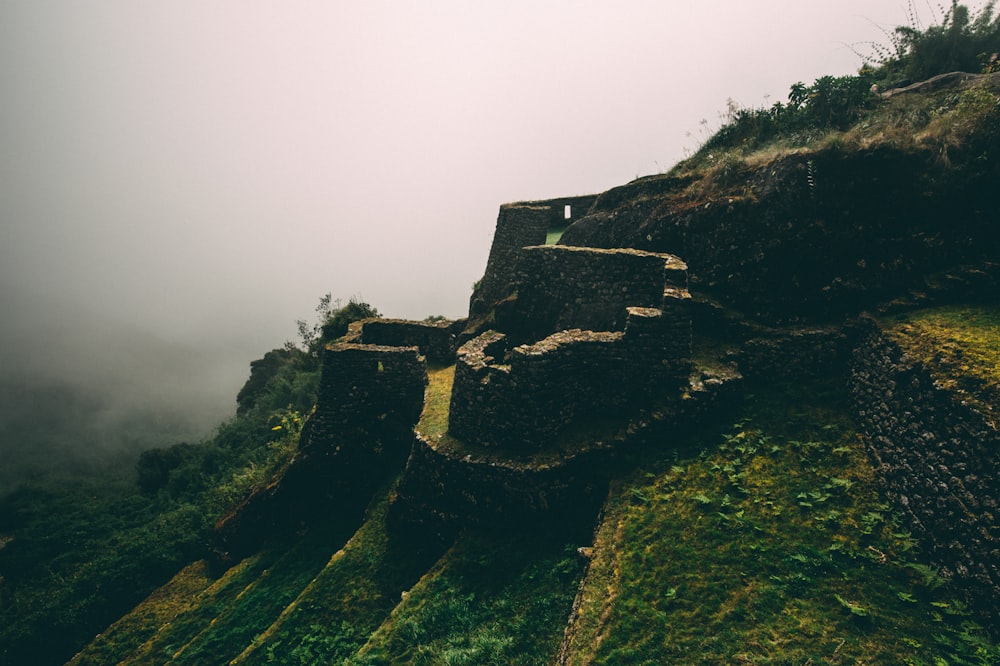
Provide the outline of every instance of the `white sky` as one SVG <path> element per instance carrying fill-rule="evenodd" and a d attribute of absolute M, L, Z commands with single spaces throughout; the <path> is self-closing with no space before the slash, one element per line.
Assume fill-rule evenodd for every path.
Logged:
<path fill-rule="evenodd" d="M 728 97 L 750 107 L 785 99 L 791 83 L 856 72 L 861 62 L 845 44 L 887 40 L 879 30 L 908 22 L 906 0 L 541 1 L 461 1 L 0 0 L 0 281 L 56 311 L 66 304 L 155 333 L 171 343 L 212 340 L 243 353 L 237 374 L 245 377 L 247 361 L 295 336 L 294 319 L 310 317 L 320 295 L 359 296 L 390 317 L 464 316 L 472 284 L 484 271 L 499 203 L 597 192 L 670 167 L 699 142 L 702 118 L 714 129 Z"/>

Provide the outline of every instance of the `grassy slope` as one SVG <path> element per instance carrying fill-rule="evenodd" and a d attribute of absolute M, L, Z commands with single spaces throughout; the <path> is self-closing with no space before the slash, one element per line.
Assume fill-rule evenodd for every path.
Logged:
<path fill-rule="evenodd" d="M 330 547 L 320 536 L 308 538 L 285 551 L 269 550 L 243 561 L 212 584 L 199 564 L 189 567 L 79 653 L 73 664 L 260 663 L 304 664 L 325 663 L 391 664 L 414 663 L 544 663 L 557 649 L 583 568 L 575 549 L 590 531 L 587 526 L 533 527 L 498 534 L 490 528 L 467 532 L 435 563 L 438 555 L 389 540 L 385 520 L 391 493 L 387 488 L 374 499 L 366 520 L 354 536 L 317 571 L 318 558 L 329 557 Z M 429 397 L 450 387 L 453 367 L 432 371 Z"/>
<path fill-rule="evenodd" d="M 575 552 L 580 530 L 545 527 L 507 532 L 482 529 L 462 535 L 444 557 L 409 591 L 401 604 L 348 664 L 362 666 L 408 664 L 496 665 L 547 663 L 558 648 L 582 571 L 582 562 Z"/>
<path fill-rule="evenodd" d="M 70 666 L 94 665 L 118 663 L 124 659 L 140 645 L 153 637 L 162 629 L 174 621 L 177 616 L 197 604 L 200 598 L 213 583 L 206 561 L 202 560 L 185 567 L 165 585 L 157 590 L 128 614 L 115 623 L 95 639 L 69 662 Z"/>
<path fill-rule="evenodd" d="M 985 641 L 934 572 L 918 564 L 913 541 L 895 525 L 890 509 L 879 500 L 863 446 L 848 416 L 839 382 L 757 388 L 730 423 L 701 434 L 677 452 L 662 452 L 613 485 L 564 652 L 567 663 L 891 663 L 936 664 L 989 663 L 1000 658 L 997 647 Z M 361 529 L 323 566 L 331 546 L 307 539 L 287 552 L 266 552 L 245 561 L 208 588 L 184 611 L 176 608 L 185 592 L 207 584 L 195 571 L 181 576 L 94 642 L 75 663 L 106 663 L 126 657 L 123 663 L 236 663 L 465 664 L 537 664 L 554 660 L 583 571 L 575 549 L 588 538 L 572 527 L 531 527 L 504 533 L 488 529 L 466 532 L 437 562 L 389 539 L 384 522 L 391 491 L 377 496 Z M 993 311 L 944 309 L 901 318 L 898 330 L 912 333 L 930 322 L 964 351 L 952 357 L 986 363 L 975 354 L 998 354 Z M 450 367 L 432 371 L 428 397 L 451 383 Z M 150 638 L 160 620 L 167 624 Z"/>
<path fill-rule="evenodd" d="M 948 306 L 917 311 L 897 316 L 883 322 L 888 335 L 913 358 L 924 364 L 937 377 L 939 385 L 956 391 L 965 399 L 971 400 L 988 415 L 1000 412 L 1000 308 L 983 306 Z"/>
<path fill-rule="evenodd" d="M 234 662 L 250 664 L 269 663 L 293 664 L 338 663 L 354 653 L 387 616 L 400 599 L 401 593 L 416 581 L 433 560 L 434 554 L 420 553 L 404 544 L 390 542 L 385 520 L 391 493 L 386 490 L 377 497 L 369 511 L 368 519 L 342 549 L 335 553 L 326 566 L 302 591 L 265 632 L 261 633 Z"/>
<path fill-rule="evenodd" d="M 390 494 L 384 491 L 376 500 L 365 523 L 350 541 L 316 573 L 316 557 L 328 552 L 320 539 L 306 539 L 284 552 L 266 552 L 247 559 L 211 585 L 200 564 L 187 568 L 76 656 L 73 665 L 115 663 L 130 664 L 281 663 L 431 664 L 544 663 L 557 649 L 582 571 L 581 561 L 575 554 L 580 529 L 527 529 L 512 533 L 495 533 L 490 529 L 467 533 L 435 564 L 433 553 L 420 555 L 405 545 L 389 541 L 384 521 Z"/>
<path fill-rule="evenodd" d="M 891 513 L 875 493 L 872 471 L 837 390 L 822 386 L 758 387 L 726 433 L 705 438 L 703 454 L 679 454 L 675 461 L 651 463 L 615 485 L 595 545 L 595 557 L 583 589 L 580 617 L 574 628 L 568 663 L 799 663 L 866 663 L 889 664 L 984 663 L 1000 658 L 1000 651 L 986 643 L 933 572 L 918 564 L 912 540 L 896 527 Z"/>

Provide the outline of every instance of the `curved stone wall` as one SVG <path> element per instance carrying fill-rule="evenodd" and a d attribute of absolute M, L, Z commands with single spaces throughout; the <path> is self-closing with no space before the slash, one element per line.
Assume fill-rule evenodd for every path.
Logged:
<path fill-rule="evenodd" d="M 679 386 L 687 377 L 690 365 L 691 341 L 690 320 L 675 312 L 668 318 L 661 309 L 629 308 L 625 332 L 598 332 L 575 329 L 559 331 L 535 343 L 511 347 L 510 338 L 492 330 L 463 345 L 458 352 L 450 410 L 449 434 L 463 441 L 489 446 L 519 449 L 537 449 L 550 444 L 569 429 L 595 419 L 623 418 Z"/>
<path fill-rule="evenodd" d="M 922 365 L 916 363 L 872 324 L 854 354 L 851 372 L 852 394 L 858 419 L 865 433 L 869 451 L 888 498 L 907 521 L 908 527 L 921 543 L 928 561 L 956 584 L 975 608 L 985 612 L 985 619 L 996 627 L 995 609 L 1000 607 L 1000 438 L 996 425 L 952 392 L 942 388 Z"/>
<path fill-rule="evenodd" d="M 640 412 L 605 439 L 591 441 L 572 452 L 544 455 L 497 453 L 482 449 L 448 448 L 418 434 L 388 516 L 394 531 L 441 539 L 466 525 L 520 520 L 541 514 L 584 513 L 596 510 L 605 497 L 607 480 L 636 452 L 648 446 L 680 446 L 686 441 L 688 429 L 717 417 L 735 401 L 742 379 L 734 369 L 696 372 L 698 379 L 666 396 L 656 408 Z"/>

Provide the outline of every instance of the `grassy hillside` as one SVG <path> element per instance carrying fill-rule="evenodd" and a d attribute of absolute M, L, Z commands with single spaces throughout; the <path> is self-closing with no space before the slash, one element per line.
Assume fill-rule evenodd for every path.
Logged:
<path fill-rule="evenodd" d="M 206 562 L 214 521 L 285 465 L 294 453 L 303 420 L 315 401 L 319 346 L 343 333 L 349 320 L 378 313 L 365 304 L 337 305 L 321 299 L 318 325 L 299 324 L 305 349 L 275 350 L 260 360 L 239 399 L 240 412 L 208 441 L 149 451 L 140 460 L 135 479 L 106 484 L 41 480 L 0 498 L 0 664 L 223 664 L 648 664 L 675 663 L 792 664 L 1000 664 L 999 645 L 980 628 L 937 572 L 922 564 L 918 546 L 877 493 L 874 473 L 847 409 L 845 379 L 835 374 L 807 383 L 750 385 L 739 409 L 680 442 L 662 442 L 614 480 L 598 524 L 541 523 L 467 529 L 452 542 L 431 548 L 391 533 L 385 523 L 394 488 L 377 491 L 359 528 L 351 534 L 318 528 L 264 548 L 225 571 L 212 571 Z M 706 197 L 751 201 L 761 193 L 747 173 L 769 180 L 764 166 L 783 156 L 801 155 L 806 197 L 817 187 L 812 157 L 824 150 L 829 158 L 882 146 L 938 164 L 948 179 L 963 180 L 963 165 L 991 161 L 1000 143 L 1000 81 L 992 75 L 969 86 L 881 96 L 870 91 L 873 82 L 886 89 L 918 71 L 908 66 L 940 46 L 977 44 L 1000 50 L 1000 25 L 991 5 L 972 21 L 953 6 L 943 25 L 905 36 L 888 58 L 855 77 L 827 78 L 793 86 L 788 100 L 768 109 L 732 110 L 727 123 L 700 151 L 671 171 L 608 198 L 622 209 L 707 209 Z M 989 411 L 998 405 L 998 316 L 995 306 L 912 312 L 882 322 L 896 341 L 935 372 L 939 380 Z M 451 368 L 433 368 L 421 428 L 445 433 Z M 993 72 L 997 61 L 978 59 L 974 65 Z M 967 185 L 986 191 L 988 178 Z"/>
<path fill-rule="evenodd" d="M 630 474 L 614 483 L 593 541 L 589 526 L 529 525 L 502 531 L 483 529 L 466 532 L 443 553 L 427 553 L 392 539 L 384 527 L 390 488 L 374 500 L 364 524 L 342 549 L 318 534 L 285 549 L 261 552 L 212 582 L 201 565 L 194 564 L 86 648 L 73 663 L 145 663 L 545 664 L 561 658 L 567 663 L 783 663 L 988 664 L 1000 659 L 1000 651 L 971 620 L 934 571 L 920 564 L 916 546 L 878 496 L 863 446 L 847 413 L 842 383 L 837 378 L 812 384 L 752 387 L 739 411 L 724 423 L 700 432 L 680 450 L 666 449 L 651 455 Z M 578 609 L 568 622 L 578 592 Z"/>
<path fill-rule="evenodd" d="M 693 450 L 648 464 L 614 485 L 594 547 L 594 559 L 581 594 L 581 606 L 565 656 L 567 663 L 862 663 L 895 664 L 994 663 L 1000 652 L 967 617 L 962 604 L 950 598 L 945 582 L 921 564 L 913 542 L 878 496 L 863 446 L 846 411 L 842 389 L 835 381 L 809 385 L 752 387 L 742 410 L 721 434 L 704 434 Z"/>

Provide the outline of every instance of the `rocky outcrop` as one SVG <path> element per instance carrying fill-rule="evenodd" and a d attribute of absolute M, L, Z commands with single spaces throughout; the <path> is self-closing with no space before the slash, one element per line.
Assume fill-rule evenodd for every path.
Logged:
<path fill-rule="evenodd" d="M 855 409 L 866 436 L 869 451 L 885 493 L 923 547 L 927 560 L 953 582 L 990 625 L 996 622 L 995 611 L 1000 605 L 1000 433 L 995 423 L 974 406 L 937 382 L 926 368 L 909 357 L 871 322 L 854 356 L 850 379 Z"/>

